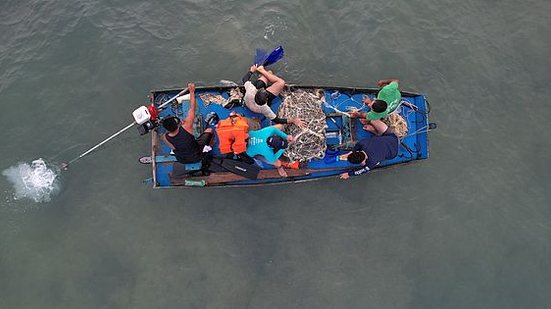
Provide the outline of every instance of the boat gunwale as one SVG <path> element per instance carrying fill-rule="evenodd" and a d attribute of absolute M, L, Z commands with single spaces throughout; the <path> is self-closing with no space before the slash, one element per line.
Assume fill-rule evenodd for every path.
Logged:
<path fill-rule="evenodd" d="M 362 92 L 373 93 L 379 92 L 380 88 L 372 87 L 361 87 L 339 86 L 315 85 L 286 84 L 286 89 L 298 88 L 309 89 L 327 89 L 342 90 Z M 210 90 L 208 89 L 226 90 L 238 87 L 243 90 L 245 86 L 239 85 L 213 85 L 211 86 L 196 86 L 196 90 Z M 170 88 L 154 90 L 151 90 L 150 93 L 153 94 L 164 92 L 170 92 L 181 91 L 186 88 L 184 87 L 180 88 Z M 406 91 L 400 90 L 402 95 L 411 96 L 424 96 L 424 95 L 414 91 Z"/>
<path fill-rule="evenodd" d="M 329 175 L 312 178 L 298 179 L 292 179 L 292 177 L 287 178 L 290 180 L 274 182 L 265 182 L 242 184 L 223 184 L 200 186 L 171 185 L 169 186 L 154 186 L 153 189 L 194 189 L 201 188 L 199 189 L 210 188 L 248 188 L 262 186 L 267 186 L 286 185 L 300 183 L 305 183 L 325 179 L 331 178 L 335 178 L 339 175 L 337 174 L 333 175 Z M 428 159 L 427 157 L 422 159 L 411 159 L 411 160 L 389 165 L 377 168 L 370 171 L 369 174 L 373 174 L 373 173 L 400 167 L 400 166 L 412 164 L 419 163 Z M 346 170 L 346 168 L 343 168 L 342 171 Z"/>

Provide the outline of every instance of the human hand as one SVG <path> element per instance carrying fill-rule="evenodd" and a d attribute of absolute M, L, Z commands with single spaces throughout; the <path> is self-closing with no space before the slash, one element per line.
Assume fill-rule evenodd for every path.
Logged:
<path fill-rule="evenodd" d="M 398 80 L 396 79 L 381 79 L 383 80 L 379 80 L 377 83 L 379 87 L 382 87 L 388 84 L 389 84 L 394 81 L 398 82 Z"/>
<path fill-rule="evenodd" d="M 348 173 L 344 172 L 346 173 L 341 173 L 339 177 L 341 179 L 345 180 L 349 178 L 350 177 Z"/>
<path fill-rule="evenodd" d="M 292 135 L 288 135 L 287 137 L 287 141 L 290 143 L 294 141 L 294 137 Z"/>
<path fill-rule="evenodd" d="M 255 69 L 260 72 L 265 71 L 265 70 L 264 66 L 260 65 L 262 66 L 259 66 Z"/>
<path fill-rule="evenodd" d="M 257 70 L 257 66 L 256 65 L 252 65 L 250 68 L 250 70 L 248 70 L 252 73 L 255 73 Z"/>
<path fill-rule="evenodd" d="M 296 118 L 292 119 L 291 123 L 292 123 L 298 126 L 299 127 L 303 127 L 305 126 L 305 122 L 299 118 Z"/>
<path fill-rule="evenodd" d="M 194 93 L 196 88 L 194 83 L 188 83 L 188 89 L 190 93 Z"/>
<path fill-rule="evenodd" d="M 363 97 L 363 98 L 362 102 L 366 104 L 371 104 L 372 102 L 372 100 L 367 96 Z"/>

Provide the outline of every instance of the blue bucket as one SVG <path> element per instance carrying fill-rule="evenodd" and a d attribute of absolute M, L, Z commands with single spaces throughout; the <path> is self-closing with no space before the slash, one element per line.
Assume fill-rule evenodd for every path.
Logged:
<path fill-rule="evenodd" d="M 327 164 L 331 164 L 337 162 L 337 158 L 340 154 L 341 153 L 340 150 L 327 148 L 326 151 L 324 159 L 324 162 Z"/>

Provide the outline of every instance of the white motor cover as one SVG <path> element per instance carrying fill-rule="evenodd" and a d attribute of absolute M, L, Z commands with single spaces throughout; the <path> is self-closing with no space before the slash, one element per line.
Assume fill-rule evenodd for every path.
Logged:
<path fill-rule="evenodd" d="M 140 125 L 150 120 L 151 116 L 149 111 L 146 106 L 141 106 L 132 113 L 133 116 L 137 124 Z"/>

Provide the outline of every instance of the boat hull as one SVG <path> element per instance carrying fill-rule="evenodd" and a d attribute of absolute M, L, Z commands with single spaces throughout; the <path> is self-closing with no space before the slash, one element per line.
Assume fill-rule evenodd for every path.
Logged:
<path fill-rule="evenodd" d="M 338 175 L 353 168 L 348 162 L 335 160 L 335 154 L 344 153 L 357 141 L 372 136 L 362 126 L 358 119 L 350 119 L 334 110 L 346 111 L 350 108 L 363 108 L 362 98 L 366 95 L 373 98 L 379 90 L 375 88 L 339 87 L 331 86 L 311 86 L 289 85 L 289 91 L 321 89 L 324 91 L 325 105 L 319 102 L 326 115 L 327 131 L 335 132 L 343 139 L 342 143 L 333 142 L 330 146 L 332 154 L 322 158 L 313 159 L 303 163 L 299 170 L 287 169 L 288 177 L 280 177 L 272 166 L 265 165 L 259 175 L 258 179 L 253 180 L 228 172 L 217 172 L 206 175 L 197 174 L 177 177 L 173 175 L 174 159 L 170 154 L 170 149 L 159 137 L 166 132 L 160 126 L 151 132 L 151 158 L 157 158 L 151 162 L 152 182 L 154 188 L 228 187 L 237 187 L 295 183 L 308 182 Z M 407 122 L 409 135 L 402 139 L 398 154 L 394 159 L 383 162 L 381 166 L 369 173 L 386 169 L 429 158 L 428 129 L 430 107 L 424 95 L 411 92 L 401 91 L 403 104 L 397 111 Z M 232 111 L 257 120 L 262 127 L 271 125 L 270 121 L 261 115 L 252 112 L 242 106 L 228 109 L 219 104 L 203 102 L 201 94 L 219 95 L 227 99 L 235 86 L 208 86 L 206 87 L 197 87 L 196 91 L 198 127 L 209 113 L 215 111 L 222 120 Z M 153 90 L 150 96 L 151 104 L 158 106 L 181 91 L 182 89 Z M 187 113 L 189 103 L 172 106 L 161 111 L 161 117 L 176 115 L 183 119 Z M 282 99 L 278 97 L 273 101 L 272 110 L 277 111 Z M 218 140 L 213 146 L 214 156 L 218 155 Z M 327 133 L 328 143 L 333 138 Z"/>

